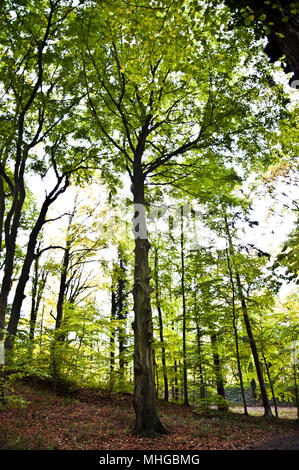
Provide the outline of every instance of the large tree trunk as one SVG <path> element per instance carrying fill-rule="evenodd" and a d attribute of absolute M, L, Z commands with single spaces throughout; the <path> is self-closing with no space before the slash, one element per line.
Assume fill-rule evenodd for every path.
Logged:
<path fill-rule="evenodd" d="M 25 198 L 25 190 L 22 185 L 21 195 L 18 199 L 13 203 L 5 222 L 5 240 L 6 250 L 4 264 L 4 272 L 0 294 L 0 341 L 3 341 L 4 335 L 5 318 L 7 309 L 8 298 L 12 285 L 12 278 L 13 274 L 17 235 L 20 221 L 22 208 Z M 12 224 L 10 226 L 12 214 L 13 216 Z"/>
<path fill-rule="evenodd" d="M 133 291 L 134 301 L 134 312 L 135 316 L 133 324 L 133 328 L 135 337 L 134 350 L 134 406 L 136 417 L 133 433 L 142 436 L 150 437 L 161 434 L 166 432 L 158 417 L 156 410 L 153 374 L 152 341 L 153 336 L 152 321 L 150 297 L 151 293 L 150 280 L 150 271 L 148 257 L 148 253 L 150 246 L 147 236 L 144 199 L 144 179 L 141 164 L 134 168 L 133 186 L 132 190 L 134 198 L 134 214 L 135 256 L 134 285 Z"/>

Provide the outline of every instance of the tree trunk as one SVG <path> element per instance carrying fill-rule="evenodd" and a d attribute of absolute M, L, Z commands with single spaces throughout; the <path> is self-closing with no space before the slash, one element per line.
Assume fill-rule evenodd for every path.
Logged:
<path fill-rule="evenodd" d="M 176 359 L 174 362 L 174 374 L 175 372 L 174 382 L 175 386 L 174 387 L 174 397 L 175 401 L 178 401 L 179 398 L 178 393 L 178 367 Z"/>
<path fill-rule="evenodd" d="M 231 268 L 229 254 L 228 249 L 226 249 L 227 261 L 231 286 L 232 290 L 232 303 L 233 323 L 234 337 L 235 341 L 238 372 L 242 397 L 244 409 L 244 415 L 248 415 L 247 405 L 245 395 L 241 365 L 239 350 L 239 344 L 237 326 L 237 322 L 235 306 L 235 287 L 234 283 L 232 270 Z"/>
<path fill-rule="evenodd" d="M 114 323 L 116 318 L 116 307 L 117 309 L 116 301 L 116 297 L 114 284 L 112 281 L 111 294 L 111 313 L 110 317 L 111 321 L 110 332 L 110 389 L 112 392 L 113 388 L 114 380 L 115 358 L 115 327 Z"/>
<path fill-rule="evenodd" d="M 42 205 L 39 215 L 33 228 L 30 234 L 26 253 L 21 272 L 15 293 L 8 325 L 7 330 L 8 334 L 5 341 L 5 349 L 8 353 L 11 356 L 20 317 L 22 304 L 25 297 L 24 293 L 29 277 L 31 267 L 34 260 L 36 247 L 38 236 L 45 222 L 47 213 L 50 206 L 57 198 L 62 193 L 65 191 L 69 184 L 69 180 L 66 179 L 64 186 L 59 189 L 62 179 L 61 177 L 54 188 L 45 199 Z M 1 301 L 3 300 L 7 308 L 7 298 L 1 296 Z M 16 239 L 14 239 L 14 251 L 15 249 L 15 245 Z M 5 282 L 3 281 L 2 288 L 6 281 L 7 282 L 8 277 Z M 11 268 L 10 277 L 13 272 Z M 7 292 L 8 295 L 10 288 Z"/>
<path fill-rule="evenodd" d="M 5 210 L 5 205 L 6 195 L 4 189 L 3 178 L 4 177 L 0 176 L 0 253 L 2 253 L 3 235 L 4 222 Z"/>
<path fill-rule="evenodd" d="M 126 273 L 124 260 L 123 255 L 121 248 L 119 248 L 119 267 L 121 271 L 121 276 L 118 280 L 117 291 L 117 317 L 119 321 L 118 333 L 119 343 L 119 364 L 120 382 L 122 382 L 124 378 L 125 369 L 126 363 L 124 356 L 125 348 L 125 331 L 126 331 L 124 322 L 127 316 L 125 311 L 126 287 L 125 288 L 126 283 L 125 278 Z"/>
<path fill-rule="evenodd" d="M 30 323 L 29 335 L 30 345 L 30 357 L 32 354 L 32 344 L 34 339 L 34 335 L 36 323 L 37 313 L 37 303 L 38 281 L 39 268 L 38 263 L 38 259 L 37 257 L 34 263 L 34 267 L 32 279 L 31 301 Z"/>
<path fill-rule="evenodd" d="M 227 218 L 228 217 L 224 216 L 225 222 L 231 256 L 233 263 L 239 298 L 240 298 L 242 311 L 245 325 L 250 344 L 251 349 L 254 361 L 259 383 L 262 398 L 264 409 L 264 416 L 272 417 L 271 407 L 269 402 L 268 397 L 258 353 L 256 344 L 251 327 L 251 325 L 247 310 L 247 307 L 243 291 L 239 273 L 234 259 L 234 250 L 229 228 Z"/>
<path fill-rule="evenodd" d="M 257 397 L 256 388 L 257 388 L 256 383 L 254 378 L 253 377 L 250 383 L 252 396 L 256 401 Z"/>
<path fill-rule="evenodd" d="M 210 337 L 211 339 L 213 358 L 214 365 L 214 369 L 216 380 L 217 394 L 221 396 L 224 400 L 225 398 L 225 392 L 224 387 L 223 376 L 221 367 L 221 363 L 218 351 L 218 341 L 216 333 L 212 333 Z M 218 405 L 218 410 L 221 411 L 227 411 L 227 407 L 225 404 L 220 402 Z"/>
<path fill-rule="evenodd" d="M 34 259 L 35 249 L 37 243 L 37 239 L 44 222 L 49 204 L 43 206 L 37 221 L 30 235 L 25 258 L 17 285 L 12 306 L 7 329 L 7 334 L 5 342 L 5 349 L 9 356 L 11 356 L 19 322 L 22 304 L 25 297 L 24 293 L 27 282 L 28 282 L 30 270 Z"/>
<path fill-rule="evenodd" d="M 162 434 L 166 432 L 158 417 L 156 410 L 153 374 L 152 342 L 153 334 L 150 297 L 151 293 L 150 280 L 150 271 L 148 257 L 148 253 L 150 246 L 147 236 L 145 209 L 144 188 L 144 177 L 140 163 L 135 165 L 132 183 L 132 190 L 134 198 L 134 214 L 135 258 L 134 283 L 133 291 L 134 301 L 134 311 L 135 317 L 132 325 L 135 339 L 134 346 L 134 406 L 136 417 L 135 425 L 133 431 L 135 435 L 150 437 Z"/>
<path fill-rule="evenodd" d="M 293 373 L 294 379 L 295 397 L 296 401 L 297 415 L 297 423 L 299 423 L 299 398 L 298 394 L 297 379 L 297 373 L 296 368 L 297 364 L 295 359 L 294 358 L 293 365 Z"/>
<path fill-rule="evenodd" d="M 61 374 L 60 368 L 60 364 L 58 360 L 58 350 L 61 345 L 65 340 L 65 332 L 62 332 L 61 329 L 63 323 L 64 307 L 65 297 L 66 293 L 67 279 L 68 270 L 70 255 L 71 244 L 69 239 L 67 239 L 65 248 L 64 253 L 61 273 L 58 298 L 56 309 L 56 316 L 54 336 L 52 346 L 52 362 L 51 366 L 52 370 L 54 387 L 54 393 L 56 388 L 57 383 L 60 378 Z M 70 220 L 69 224 L 68 231 L 72 222 Z"/>
<path fill-rule="evenodd" d="M 276 399 L 273 385 L 270 373 L 269 365 L 263 352 L 262 350 L 262 355 L 266 369 L 267 374 L 272 395 L 276 418 L 278 418 L 278 411 Z"/>
<path fill-rule="evenodd" d="M 159 332 L 161 345 L 162 359 L 163 374 L 164 382 L 164 400 L 167 401 L 169 400 L 168 385 L 168 379 L 166 369 L 166 358 L 164 341 L 163 330 L 162 312 L 161 308 L 160 299 L 159 293 L 160 293 L 159 287 L 158 266 L 158 250 L 159 249 L 155 248 L 155 288 L 156 302 L 158 314 L 159 324 Z"/>
<path fill-rule="evenodd" d="M 17 234 L 19 226 L 22 208 L 25 198 L 25 190 L 22 190 L 20 196 L 15 203 L 15 209 L 13 202 L 10 212 L 6 218 L 5 225 L 5 242 L 6 250 L 4 264 L 4 272 L 0 294 L 0 341 L 3 341 L 4 335 L 4 330 L 8 299 L 9 294 L 11 289 L 15 255 Z M 10 227 L 11 218 L 13 209 L 14 211 L 12 224 Z"/>
<path fill-rule="evenodd" d="M 272 417 L 272 413 L 270 404 L 268 398 L 267 392 L 265 384 L 262 370 L 255 341 L 252 331 L 250 322 L 249 317 L 247 312 L 247 308 L 244 296 L 243 295 L 242 288 L 240 280 L 239 275 L 235 274 L 237 275 L 237 284 L 239 292 L 239 295 L 241 299 L 241 303 L 244 321 L 246 328 L 253 356 L 257 374 L 261 393 L 264 409 L 264 416 L 268 416 Z"/>
<path fill-rule="evenodd" d="M 70 255 L 70 251 L 71 245 L 70 240 L 67 240 L 64 252 L 60 281 L 58 299 L 56 309 L 56 317 L 55 330 L 59 330 L 61 328 L 63 320 L 63 310 L 66 292 L 66 287 L 68 270 Z"/>
<path fill-rule="evenodd" d="M 200 398 L 204 400 L 206 396 L 205 392 L 205 388 L 203 372 L 202 361 L 201 339 L 200 328 L 200 321 L 199 316 L 197 310 L 197 304 L 196 291 L 195 289 L 194 297 L 194 301 L 195 317 L 196 323 L 197 343 L 198 352 L 199 364 L 200 386 Z"/>
<path fill-rule="evenodd" d="M 185 284 L 185 277 L 184 254 L 184 238 L 183 215 L 183 208 L 181 208 L 181 272 L 181 286 L 182 290 L 183 312 L 183 332 L 182 330 L 183 338 L 183 376 L 184 398 L 184 405 L 189 406 L 187 375 L 186 347 L 186 307 Z"/>
<path fill-rule="evenodd" d="M 32 302 L 30 318 L 30 329 L 29 334 L 30 342 L 33 343 L 35 335 L 36 322 L 39 309 L 43 294 L 47 280 L 48 273 L 46 270 L 42 270 L 41 275 L 36 270 L 33 281 L 32 296 Z M 38 264 L 36 259 L 37 266 Z M 39 278 L 40 275 L 40 280 Z"/>

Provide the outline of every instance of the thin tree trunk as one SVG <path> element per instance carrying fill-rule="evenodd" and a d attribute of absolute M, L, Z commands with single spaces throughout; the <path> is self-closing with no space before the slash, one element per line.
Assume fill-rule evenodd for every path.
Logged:
<path fill-rule="evenodd" d="M 205 399 L 205 388 L 203 372 L 202 361 L 201 341 L 200 326 L 200 321 L 199 316 L 197 310 L 196 288 L 195 287 L 194 300 L 195 317 L 196 323 L 197 343 L 198 352 L 199 364 L 200 385 L 200 397 L 201 399 Z"/>
<path fill-rule="evenodd" d="M 154 381 L 155 395 L 158 400 L 159 394 L 159 373 L 157 363 L 156 361 L 155 350 L 152 351 L 153 359 L 153 375 Z"/>
<path fill-rule="evenodd" d="M 297 414 L 297 421 L 299 424 L 299 398 L 298 393 L 297 380 L 296 361 L 294 358 L 293 365 L 293 370 L 294 380 L 295 396 L 296 400 Z"/>
<path fill-rule="evenodd" d="M 126 273 L 124 261 L 122 252 L 120 247 L 119 250 L 119 267 L 121 271 L 121 276 L 118 280 L 117 291 L 117 315 L 119 322 L 118 332 L 119 344 L 119 364 L 120 382 L 123 382 L 124 378 L 126 361 L 124 357 L 125 347 L 125 327 L 124 322 L 126 318 L 126 314 L 124 310 L 125 306 L 126 291 L 125 286 L 126 283 L 125 278 Z"/>
<path fill-rule="evenodd" d="M 34 340 L 37 317 L 39 310 L 40 305 L 45 287 L 47 280 L 48 273 L 46 271 L 42 271 L 40 280 L 39 281 L 37 277 L 37 291 L 35 301 L 32 293 L 33 300 L 32 298 L 32 307 L 30 317 L 30 329 L 29 336 L 31 344 Z"/>
<path fill-rule="evenodd" d="M 67 240 L 64 252 L 60 281 L 58 299 L 56 309 L 56 318 L 55 329 L 56 331 L 60 329 L 62 325 L 63 319 L 64 304 L 65 300 L 67 280 L 68 271 L 71 245 L 70 240 Z"/>
<path fill-rule="evenodd" d="M 221 363 L 218 351 L 218 341 L 216 333 L 212 333 L 210 337 L 211 339 L 213 358 L 214 366 L 214 370 L 216 378 L 216 379 L 217 394 L 220 395 L 225 401 L 225 394 L 223 378 Z M 218 405 L 218 410 L 223 411 L 227 411 L 227 406 L 223 403 L 220 402 Z"/>
<path fill-rule="evenodd" d="M 250 383 L 252 396 L 255 400 L 257 399 L 256 386 L 257 388 L 255 380 L 253 377 Z"/>
<path fill-rule="evenodd" d="M 37 314 L 37 308 L 36 310 L 37 302 L 38 280 L 39 266 L 38 262 L 38 258 L 36 258 L 34 263 L 34 267 L 32 279 L 31 301 L 30 323 L 29 336 L 30 344 L 32 344 L 34 339 L 34 334 L 36 322 Z"/>
<path fill-rule="evenodd" d="M 58 360 L 57 346 L 61 346 L 65 339 L 65 333 L 62 332 L 61 329 L 63 323 L 64 307 L 65 298 L 66 290 L 66 283 L 68 271 L 69 262 L 70 254 L 70 246 L 71 248 L 70 240 L 67 239 L 64 253 L 61 273 L 58 298 L 56 309 L 56 316 L 54 336 L 53 340 L 52 349 L 52 370 L 53 376 L 54 392 L 56 388 L 57 382 L 60 378 L 61 373 L 60 370 L 60 364 Z"/>
<path fill-rule="evenodd" d="M 264 416 L 272 417 L 271 407 L 269 402 L 268 397 L 258 353 L 256 344 L 251 327 L 251 325 L 247 310 L 247 307 L 243 291 L 239 273 L 235 262 L 234 255 L 234 250 L 229 228 L 227 218 L 228 217 L 224 216 L 225 222 L 231 256 L 233 263 L 239 298 L 240 298 L 242 311 L 245 325 L 251 348 L 252 353 L 259 382 L 260 389 L 264 408 Z"/>
<path fill-rule="evenodd" d="M 116 300 L 116 295 L 115 290 L 114 283 L 112 283 L 111 292 L 111 313 L 110 318 L 111 322 L 110 339 L 110 389 L 112 392 L 113 388 L 114 380 L 115 358 L 115 327 L 114 323 L 116 318 L 116 307 L 117 309 Z"/>
<path fill-rule="evenodd" d="M 67 279 L 70 260 L 71 243 L 70 236 L 70 229 L 75 214 L 76 208 L 77 196 L 76 196 L 72 213 L 69 216 L 65 246 L 60 278 L 58 298 L 56 308 L 56 315 L 55 328 L 52 346 L 52 354 L 51 367 L 53 376 L 54 394 L 55 392 L 57 383 L 61 376 L 61 358 L 58 360 L 58 349 L 65 342 L 66 333 L 61 331 L 63 323 L 65 297 L 67 292 Z"/>
<path fill-rule="evenodd" d="M 231 286 L 232 290 L 232 303 L 233 323 L 234 337 L 235 341 L 238 372 L 239 378 L 242 397 L 244 409 L 244 415 L 248 415 L 247 405 L 245 395 L 241 365 L 239 350 L 239 344 L 237 327 L 237 323 L 235 305 L 235 288 L 232 271 L 230 263 L 229 254 L 228 249 L 226 249 L 227 261 Z"/>
<path fill-rule="evenodd" d="M 45 309 L 45 302 L 43 302 L 43 304 L 41 316 L 40 333 L 39 350 L 40 354 L 41 353 L 42 347 L 43 340 L 42 342 L 43 328 L 44 317 Z"/>
<path fill-rule="evenodd" d="M 264 416 L 272 416 L 271 406 L 270 405 L 265 384 L 262 370 L 255 341 L 252 331 L 245 300 L 243 293 L 239 275 L 236 273 L 237 284 L 240 298 L 241 299 L 241 303 L 244 321 L 246 328 L 254 360 L 258 378 L 261 393 L 264 409 Z"/>
<path fill-rule="evenodd" d="M 185 267 L 184 262 L 185 264 L 184 255 L 184 238 L 183 215 L 183 208 L 181 208 L 181 237 L 180 241 L 181 247 L 181 285 L 182 291 L 183 313 L 183 326 L 182 324 L 183 329 L 182 333 L 183 337 L 183 376 L 184 398 L 184 405 L 189 406 L 188 390 L 187 375 L 187 371 L 186 348 L 186 307 L 185 284 Z"/>
<path fill-rule="evenodd" d="M 271 390 L 275 412 L 275 415 L 277 419 L 278 417 L 278 411 L 276 399 L 273 385 L 270 373 L 269 366 L 269 365 L 263 352 L 262 350 L 261 352 L 265 366 Z"/>
<path fill-rule="evenodd" d="M 177 362 L 175 359 L 174 364 L 174 368 L 175 376 L 174 381 L 175 385 L 174 390 L 174 395 L 175 401 L 178 401 L 178 370 Z"/>
<path fill-rule="evenodd" d="M 168 385 L 168 379 L 166 369 L 166 358 L 164 341 L 163 330 L 162 312 L 159 293 L 160 293 L 159 287 L 158 266 L 158 250 L 159 249 L 155 248 L 155 288 L 156 302 L 158 314 L 159 324 L 159 331 L 161 347 L 162 357 L 163 376 L 164 382 L 164 400 L 167 401 L 169 400 Z"/>

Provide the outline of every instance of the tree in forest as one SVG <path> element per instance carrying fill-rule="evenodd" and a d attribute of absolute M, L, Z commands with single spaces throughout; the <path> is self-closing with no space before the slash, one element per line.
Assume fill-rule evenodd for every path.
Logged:
<path fill-rule="evenodd" d="M 45 288 L 47 282 L 48 274 L 48 266 L 45 264 L 41 267 L 39 263 L 39 257 L 36 257 L 34 261 L 33 268 L 32 280 L 31 301 L 30 320 L 29 343 L 30 357 L 32 356 L 36 325 L 39 311 Z M 38 246 L 38 252 L 41 248 L 41 241 Z"/>
<path fill-rule="evenodd" d="M 100 136 L 103 145 L 111 149 L 113 158 L 105 164 L 107 170 L 127 171 L 131 179 L 131 188 L 134 206 L 135 264 L 134 288 L 135 382 L 134 403 L 136 415 L 135 433 L 141 435 L 151 435 L 165 431 L 156 413 L 152 373 L 152 326 L 150 300 L 151 291 L 148 258 L 149 245 L 146 226 L 147 182 L 150 178 L 172 180 L 174 167 L 182 173 L 198 169 L 211 155 L 211 149 L 217 147 L 220 159 L 238 145 L 242 154 L 241 161 L 246 162 L 243 153 L 253 156 L 248 150 L 254 141 L 255 153 L 262 148 L 261 159 L 267 155 L 263 142 L 265 134 L 261 124 L 271 121 L 276 111 L 271 95 L 271 110 L 265 93 L 262 99 L 259 84 L 264 80 L 262 71 L 250 74 L 239 66 L 246 50 L 246 62 L 254 61 L 257 65 L 258 47 L 253 44 L 249 33 L 237 32 L 237 42 L 225 28 L 229 15 L 228 10 L 216 7 L 214 13 L 204 6 L 190 9 L 180 1 L 170 3 L 166 2 L 155 10 L 147 5 L 133 2 L 130 8 L 120 2 L 108 4 L 100 11 L 91 6 L 82 9 L 80 20 L 74 28 L 81 40 L 75 44 L 81 49 L 83 84 L 87 93 L 88 117 L 94 136 Z M 254 111 L 253 102 L 258 106 Z"/>
<path fill-rule="evenodd" d="M 106 239 L 103 233 L 97 233 L 102 224 L 102 220 L 100 220 L 101 212 L 98 201 L 92 204 L 91 198 L 86 202 L 82 193 L 77 191 L 74 196 L 73 206 L 68 214 L 68 219 L 65 234 L 64 246 L 61 247 L 63 252 L 62 262 L 60 267 L 58 293 L 56 306 L 54 335 L 52 349 L 52 370 L 55 384 L 61 378 L 59 372 L 59 363 L 63 363 L 63 354 L 61 353 L 72 327 L 72 313 L 75 308 L 77 303 L 82 302 L 97 285 L 95 267 L 86 271 L 86 266 L 92 264 L 97 267 L 101 262 L 98 258 L 101 249 L 106 248 Z"/>
<path fill-rule="evenodd" d="M 120 242 L 117 251 L 117 261 L 113 263 L 111 289 L 111 320 L 110 343 L 110 379 L 111 388 L 112 390 L 116 373 L 116 363 L 115 358 L 116 338 L 118 341 L 118 367 L 119 385 L 123 384 L 125 377 L 126 357 L 126 341 L 127 337 L 126 330 L 127 306 L 127 295 L 128 297 L 127 286 L 128 280 L 126 279 L 127 273 L 125 249 Z"/>
<path fill-rule="evenodd" d="M 164 337 L 164 331 L 163 333 L 164 328 L 163 324 L 165 324 L 165 320 L 163 321 L 162 305 L 161 300 L 161 282 L 159 276 L 160 272 L 159 267 L 159 247 L 157 241 L 154 245 L 154 270 L 155 300 L 156 308 L 158 313 L 159 331 L 159 338 L 161 346 L 161 355 L 163 372 L 164 390 L 164 400 L 167 401 L 169 400 L 169 392 L 168 377 L 166 365 L 166 353 Z"/>
<path fill-rule="evenodd" d="M 229 252 L 232 262 L 233 270 L 236 282 L 236 286 L 239 299 L 242 309 L 243 317 L 246 328 L 247 333 L 249 340 L 252 353 L 257 374 L 264 408 L 264 416 L 272 416 L 271 407 L 269 402 L 262 368 L 256 343 L 253 332 L 250 318 L 247 305 L 246 295 L 244 291 L 244 287 L 242 284 L 238 265 L 236 261 L 235 252 L 231 231 L 230 225 L 228 221 L 227 215 L 225 213 L 224 218 L 225 227 L 228 243 L 228 248 Z"/>
<path fill-rule="evenodd" d="M 45 223 L 48 209 L 67 188 L 74 172 L 82 170 L 88 148 L 70 144 L 70 135 L 75 139 L 77 131 L 75 111 L 82 97 L 78 93 L 74 98 L 65 94 L 67 86 L 76 90 L 76 80 L 70 72 L 67 85 L 64 74 L 68 59 L 64 55 L 63 36 L 65 32 L 68 17 L 74 9 L 72 1 L 61 2 L 50 0 L 46 2 L 36 2 L 28 8 L 23 8 L 22 2 L 11 1 L 1 5 L 0 13 L 2 18 L 1 39 L 2 48 L 1 75 L 1 89 L 2 95 L 1 118 L 5 131 L 1 136 L 1 150 L 0 175 L 2 191 L 1 210 L 1 234 L 4 233 L 5 251 L 0 297 L 0 341 L 3 341 L 8 298 L 12 285 L 18 233 L 24 212 L 26 197 L 26 180 L 33 171 L 43 179 L 54 171 L 54 184 L 46 194 L 38 211 L 29 237 L 22 268 L 15 292 L 5 343 L 6 350 L 11 351 L 17 329 L 25 289 L 29 276 L 30 269 L 34 260 L 38 236 Z M 66 89 L 61 93 L 62 79 Z"/>
<path fill-rule="evenodd" d="M 237 324 L 236 301 L 236 291 L 233 273 L 228 248 L 226 248 L 226 254 L 227 264 L 229 275 L 230 284 L 232 295 L 232 307 L 233 327 L 235 343 L 238 369 L 238 374 L 239 378 L 242 397 L 244 409 L 244 415 L 248 415 L 247 405 L 246 401 L 242 370 L 241 366 L 240 353 L 239 341 Z"/>

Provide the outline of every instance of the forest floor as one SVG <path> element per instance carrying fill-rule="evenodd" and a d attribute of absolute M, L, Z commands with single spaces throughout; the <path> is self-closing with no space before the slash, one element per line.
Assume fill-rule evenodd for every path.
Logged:
<path fill-rule="evenodd" d="M 136 438 L 131 435 L 134 418 L 132 398 L 129 394 L 109 394 L 105 391 L 98 392 L 87 387 L 71 395 L 56 395 L 37 381 L 32 380 L 27 383 L 16 383 L 14 389 L 16 402 L 0 406 L 0 423 L 1 449 L 11 449 L 120 450 L 198 450 L 269 449 L 299 449 L 299 427 L 296 421 L 296 411 L 291 408 L 282 408 L 278 411 L 285 417 L 274 419 L 257 416 L 259 409 L 254 410 L 255 416 L 243 416 L 237 407 L 234 412 L 220 413 L 216 410 L 201 414 L 194 408 L 172 403 L 159 402 L 159 414 L 162 421 L 171 433 L 159 439 Z"/>

